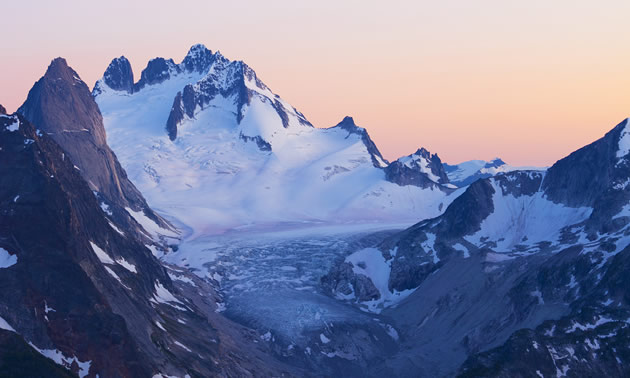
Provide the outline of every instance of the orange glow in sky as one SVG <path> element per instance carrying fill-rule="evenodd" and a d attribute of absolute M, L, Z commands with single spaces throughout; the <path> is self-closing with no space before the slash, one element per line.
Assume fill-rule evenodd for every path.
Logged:
<path fill-rule="evenodd" d="M 597 139 L 630 114 L 630 3 L 626 0 L 600 2 L 588 1 L 519 1 L 491 0 L 469 1 L 334 1 L 300 2 L 285 0 L 227 2 L 195 1 L 111 1 L 107 4 L 83 1 L 24 1 L 5 2 L 0 27 L 0 102 L 12 112 L 23 102 L 30 87 L 44 72 L 51 59 L 62 55 L 91 87 L 114 57 L 125 55 L 132 63 L 136 79 L 150 58 L 161 56 L 180 62 L 191 45 L 199 42 L 231 59 L 244 60 L 272 90 L 305 114 L 316 127 L 329 127 L 351 114 L 359 125 L 366 127 L 385 156 L 391 160 L 424 146 L 450 164 L 471 159 L 489 159 L 497 156 L 514 165 L 549 165 L 574 150 Z"/>

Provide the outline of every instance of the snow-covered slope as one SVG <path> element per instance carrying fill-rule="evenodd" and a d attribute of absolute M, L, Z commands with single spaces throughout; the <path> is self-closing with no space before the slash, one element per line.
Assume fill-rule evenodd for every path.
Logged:
<path fill-rule="evenodd" d="M 203 228 L 229 227 L 256 222 L 329 221 L 417 220 L 438 215 L 455 195 L 441 185 L 426 188 L 410 185 L 403 186 L 387 181 L 383 169 L 387 164 L 365 130 L 356 126 L 349 116 L 337 126 L 325 129 L 314 128 L 300 112 L 272 92 L 244 62 L 227 60 L 218 52 L 212 53 L 201 45 L 194 45 L 181 64 L 159 58 L 152 60 L 142 74 L 139 82 L 130 87 L 133 76 L 125 57 L 115 59 L 93 91 L 104 118 L 109 144 L 116 153 L 129 176 L 154 207 L 203 232 Z"/>
<path fill-rule="evenodd" d="M 490 161 L 480 160 L 472 160 L 453 165 L 443 163 L 444 169 L 451 183 L 459 187 L 464 187 L 479 179 L 490 177 L 500 173 L 505 173 L 517 170 L 529 170 L 544 171 L 546 167 L 520 166 L 514 166 L 507 164 L 500 158 L 496 158 Z"/>

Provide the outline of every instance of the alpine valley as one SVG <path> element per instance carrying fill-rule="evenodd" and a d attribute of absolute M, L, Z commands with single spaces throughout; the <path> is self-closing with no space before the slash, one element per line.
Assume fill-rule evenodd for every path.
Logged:
<path fill-rule="evenodd" d="M 303 114 L 272 91 L 245 62 L 232 60 L 195 44 L 180 63 L 162 57 L 150 60 L 137 81 L 126 57 L 114 58 L 91 90 L 62 57 L 54 60 L 15 114 L 0 108 L 0 377 L 247 377 L 292 376 L 377 377 L 535 377 L 630 376 L 630 126 L 627 118 L 596 141 L 547 167 L 514 167 L 499 159 L 448 164 L 424 148 L 389 163 L 365 129 L 348 116 L 332 127 L 314 127 Z"/>

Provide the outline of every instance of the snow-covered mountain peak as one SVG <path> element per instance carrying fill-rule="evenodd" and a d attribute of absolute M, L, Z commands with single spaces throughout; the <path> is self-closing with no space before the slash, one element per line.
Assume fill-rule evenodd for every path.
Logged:
<path fill-rule="evenodd" d="M 337 127 L 346 130 L 350 132 L 355 132 L 358 130 L 362 130 L 362 128 L 359 128 L 356 124 L 352 116 L 345 116 L 342 121 L 338 123 L 335 127 Z"/>
<path fill-rule="evenodd" d="M 94 93 L 95 97 L 108 89 L 119 91 L 127 91 L 131 93 L 140 91 L 147 86 L 157 85 L 169 80 L 177 78 L 189 84 L 194 84 L 210 74 L 213 78 L 216 85 L 220 76 L 224 81 L 223 89 L 237 81 L 239 77 L 246 77 L 245 81 L 253 84 L 252 87 L 265 91 L 269 89 L 257 78 L 255 72 L 242 61 L 232 61 L 223 56 L 219 51 L 214 53 L 203 44 L 196 44 L 191 47 L 181 63 L 176 64 L 174 60 L 161 57 L 157 57 L 150 60 L 142 71 L 139 82 L 134 82 L 132 69 L 128 60 L 123 56 L 113 59 L 105 72 L 104 76 L 95 84 Z"/>
<path fill-rule="evenodd" d="M 195 46 L 179 66 L 161 57 L 150 62 L 141 80 L 130 93 L 109 88 L 103 79 L 94 95 L 104 116 L 109 144 L 113 147 L 131 177 L 160 209 L 177 208 L 175 216 L 188 217 L 185 208 L 205 209 L 216 218 L 216 224 L 314 219 L 391 219 L 395 217 L 405 219 L 437 215 L 450 199 L 447 192 L 436 186 L 406 187 L 386 179 L 384 170 L 389 164 L 383 157 L 365 129 L 358 126 L 351 117 L 344 118 L 338 125 L 328 128 L 315 128 L 304 115 L 270 89 L 246 63 L 227 59 L 217 52 L 212 54 L 202 46 Z M 211 61 L 206 71 L 187 69 L 185 65 L 197 61 L 201 57 Z M 218 200 L 207 202 L 208 195 Z"/>
<path fill-rule="evenodd" d="M 450 184 L 448 178 L 441 161 L 437 154 L 432 154 L 426 149 L 422 147 L 418 149 L 415 153 L 402 157 L 393 162 L 385 169 L 387 179 L 392 182 L 402 185 L 412 185 L 424 187 L 437 187 L 443 189 L 455 189 L 456 187 Z"/>
<path fill-rule="evenodd" d="M 426 165 L 431 160 L 435 158 L 439 159 L 436 153 L 432 155 L 426 148 L 422 147 L 412 154 L 402 157 L 399 160 L 409 167 L 411 168 L 418 165 Z"/>
<path fill-rule="evenodd" d="M 188 72 L 197 72 L 202 73 L 207 71 L 217 57 L 211 50 L 207 49 L 205 45 L 201 44 L 194 44 L 189 50 L 186 56 L 180 65 L 182 69 Z"/>
<path fill-rule="evenodd" d="M 328 130 L 343 130 L 344 132 L 348 132 L 348 135 L 355 134 L 360 136 L 362 141 L 369 153 L 374 167 L 381 168 L 385 168 L 389 163 L 382 155 L 373 141 L 365 128 L 357 126 L 354 120 L 351 116 L 345 116 L 341 122 L 340 122 Z"/>

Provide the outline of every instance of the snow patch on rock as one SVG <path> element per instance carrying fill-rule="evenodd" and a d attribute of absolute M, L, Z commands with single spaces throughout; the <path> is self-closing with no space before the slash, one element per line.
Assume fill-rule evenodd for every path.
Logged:
<path fill-rule="evenodd" d="M 13 255 L 9 254 L 9 252 L 3 248 L 0 248 L 0 268 L 7 268 L 12 266 L 16 264 L 18 260 L 17 255 Z"/>
<path fill-rule="evenodd" d="M 92 249 L 100 261 L 105 264 L 115 264 L 115 261 L 102 249 L 99 246 L 94 243 L 90 241 L 90 246 L 91 244 Z"/>
<path fill-rule="evenodd" d="M 82 378 L 86 377 L 89 373 L 91 361 L 82 362 L 76 356 L 70 357 L 66 357 L 63 353 L 56 349 L 41 349 L 37 347 L 32 343 L 28 343 L 32 347 L 42 355 L 52 360 L 57 364 L 62 366 L 69 370 L 72 368 L 72 364 L 75 363 L 79 368 L 79 377 Z"/>
<path fill-rule="evenodd" d="M 362 303 L 369 311 L 379 313 L 381 308 L 393 306 L 412 293 L 415 289 L 411 289 L 400 292 L 396 291 L 393 292 L 389 290 L 389 279 L 391 272 L 391 264 L 392 260 L 387 261 L 380 250 L 373 248 L 365 248 L 354 253 L 346 257 L 345 261 L 353 264 L 353 273 L 363 275 L 370 279 L 380 294 L 380 298 Z"/>

